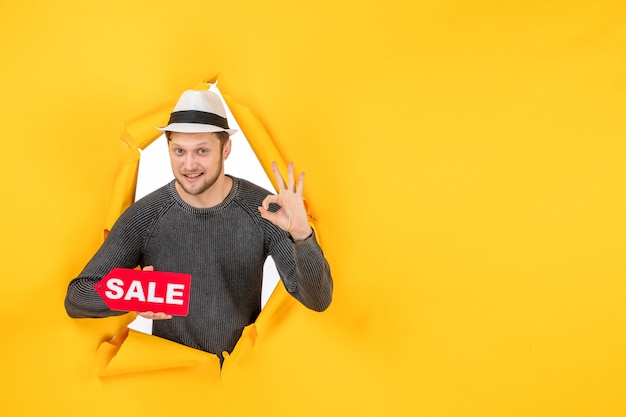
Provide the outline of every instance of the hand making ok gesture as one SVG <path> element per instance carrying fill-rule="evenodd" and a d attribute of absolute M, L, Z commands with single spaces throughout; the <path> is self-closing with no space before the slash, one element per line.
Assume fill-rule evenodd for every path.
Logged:
<path fill-rule="evenodd" d="M 288 185 L 286 185 L 278 169 L 276 162 L 272 162 L 272 169 L 279 188 L 278 195 L 268 195 L 263 201 L 259 209 L 261 216 L 287 232 L 291 235 L 294 241 L 301 241 L 309 237 L 312 233 L 312 229 L 308 222 L 308 219 L 303 199 L 304 177 L 304 173 L 300 173 L 297 186 L 296 188 L 293 165 L 293 161 L 288 164 Z M 276 212 L 269 212 L 269 205 L 272 203 L 279 205 L 280 209 Z"/>

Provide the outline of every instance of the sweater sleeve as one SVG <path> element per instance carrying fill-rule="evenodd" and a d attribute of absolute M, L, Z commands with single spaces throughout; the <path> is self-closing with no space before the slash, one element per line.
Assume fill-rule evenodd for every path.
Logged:
<path fill-rule="evenodd" d="M 85 267 L 81 273 L 69 283 L 64 304 L 68 315 L 73 318 L 98 318 L 124 314 L 127 312 L 110 310 L 93 286 L 115 267 L 128 268 L 135 268 L 140 262 L 143 234 L 137 224 L 137 212 L 131 207 L 117 221 L 101 246 Z"/>
<path fill-rule="evenodd" d="M 308 308 L 312 310 L 321 312 L 327 309 L 332 302 L 333 284 L 329 266 L 317 241 L 314 233 L 304 241 L 294 242 L 288 238 L 281 240 L 271 253 L 285 287 L 290 294 Z"/>

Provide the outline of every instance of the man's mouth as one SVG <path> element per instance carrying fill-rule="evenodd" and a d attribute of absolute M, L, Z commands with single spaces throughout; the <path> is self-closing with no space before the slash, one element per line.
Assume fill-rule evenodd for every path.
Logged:
<path fill-rule="evenodd" d="M 200 177 L 200 176 L 204 174 L 201 173 L 191 173 L 187 174 L 183 174 L 183 176 L 187 179 L 191 181 L 193 181 Z"/>

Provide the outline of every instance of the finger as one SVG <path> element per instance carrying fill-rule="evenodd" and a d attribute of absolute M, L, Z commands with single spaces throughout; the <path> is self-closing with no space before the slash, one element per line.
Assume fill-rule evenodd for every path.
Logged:
<path fill-rule="evenodd" d="M 303 195 L 304 183 L 304 179 L 305 175 L 304 172 L 301 172 L 299 176 L 297 192 L 297 193 L 301 198 Z"/>
<path fill-rule="evenodd" d="M 295 191 L 295 184 L 294 173 L 293 162 L 289 162 L 288 167 L 288 183 L 289 187 L 288 189 L 292 191 Z"/>
<path fill-rule="evenodd" d="M 147 266 L 146 266 L 141 270 L 146 271 L 154 271 L 154 267 L 151 265 Z"/>
<path fill-rule="evenodd" d="M 259 207 L 258 208 L 259 212 L 262 218 L 271 222 L 274 223 L 277 215 L 276 213 L 271 212 L 265 208 L 261 206 Z"/>
<path fill-rule="evenodd" d="M 278 167 L 275 161 L 273 162 L 272 163 L 272 168 L 274 175 L 274 176 L 279 187 L 279 191 L 287 188 L 283 179 L 278 169 Z"/>
<path fill-rule="evenodd" d="M 159 320 L 170 319 L 173 317 L 170 315 L 162 312 L 158 312 L 156 313 L 151 311 L 147 311 L 145 312 L 138 312 L 137 314 L 142 317 L 146 319 Z"/>
<path fill-rule="evenodd" d="M 267 196 L 266 197 L 262 203 L 262 207 L 266 210 L 268 210 L 271 203 L 278 204 L 279 198 L 277 195 L 271 194 Z"/>

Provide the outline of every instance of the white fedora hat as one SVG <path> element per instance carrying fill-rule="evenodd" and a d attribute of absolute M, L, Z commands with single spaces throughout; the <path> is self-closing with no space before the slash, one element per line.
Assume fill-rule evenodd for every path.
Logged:
<path fill-rule="evenodd" d="M 163 127 L 158 127 L 159 130 L 166 132 L 197 133 L 208 132 L 217 132 L 224 131 L 231 135 L 237 132 L 237 129 L 230 129 L 228 123 L 225 110 L 220 98 L 217 94 L 207 90 L 188 90 L 183 92 L 172 112 L 167 126 Z"/>

